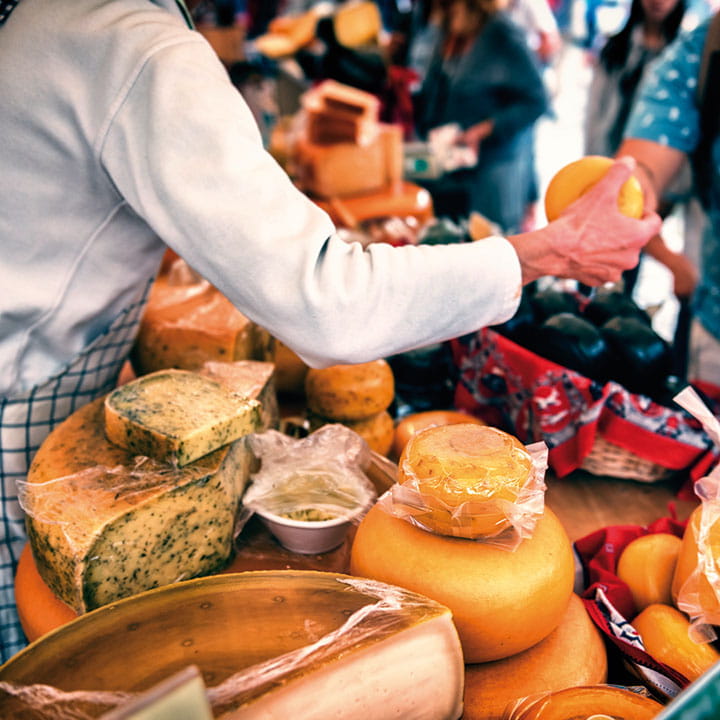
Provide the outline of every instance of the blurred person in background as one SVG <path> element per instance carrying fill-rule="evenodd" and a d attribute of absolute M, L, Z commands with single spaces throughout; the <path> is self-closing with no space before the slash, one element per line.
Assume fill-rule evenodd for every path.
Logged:
<path fill-rule="evenodd" d="M 614 156 L 621 143 L 638 88 L 643 78 L 649 71 L 650 64 L 677 36 L 680 31 L 686 11 L 686 0 L 633 0 L 627 20 L 620 31 L 608 39 L 602 48 L 594 67 L 585 114 L 585 153 L 590 155 Z M 646 252 L 667 267 L 673 275 L 673 290 L 678 297 L 687 298 L 692 294 L 697 280 L 697 271 L 685 254 L 670 249 L 659 234 L 646 246 Z M 664 218 L 676 203 L 685 201 L 689 192 L 690 178 L 689 167 L 684 166 L 672 184 L 664 190 L 658 210 Z M 628 294 L 632 293 L 637 281 L 640 265 L 623 274 L 624 289 Z"/>
<path fill-rule="evenodd" d="M 480 213 L 508 233 L 518 232 L 522 227 L 533 185 L 530 159 L 534 124 L 548 110 L 548 98 L 537 60 L 529 47 L 524 31 L 505 14 L 495 0 L 441 0 L 441 34 L 421 88 L 416 97 L 416 126 L 420 137 L 426 137 L 434 129 L 451 124 L 460 125 L 461 133 L 457 143 L 466 145 L 477 154 L 475 166 L 449 173 L 429 185 L 439 215 L 463 216 L 472 211 Z"/>
<path fill-rule="evenodd" d="M 637 174 L 645 190 L 646 208 L 656 209 L 661 203 L 663 195 L 689 159 L 692 165 L 694 178 L 693 191 L 701 203 L 705 217 L 702 229 L 699 282 L 693 297 L 693 315 L 688 363 L 688 380 L 698 384 L 711 395 L 720 398 L 720 65 L 717 61 L 717 52 L 720 48 L 720 14 L 715 14 L 687 33 L 682 33 L 663 53 L 639 89 L 618 154 L 632 156 L 638 161 Z M 714 51 L 715 59 L 703 65 L 705 44 Z"/>

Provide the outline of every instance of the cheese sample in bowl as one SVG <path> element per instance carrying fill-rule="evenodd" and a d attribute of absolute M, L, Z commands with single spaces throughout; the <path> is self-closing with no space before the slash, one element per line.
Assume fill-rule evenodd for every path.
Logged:
<path fill-rule="evenodd" d="M 33 460 L 26 483 L 21 484 L 21 501 L 26 511 L 28 536 L 40 575 L 57 596 L 80 613 L 148 589 L 214 571 L 224 565 L 230 558 L 235 517 L 249 475 L 251 458 L 244 437 L 178 469 L 149 459 L 140 459 L 127 450 L 108 441 L 104 431 L 104 397 L 77 410 L 47 437 Z"/>
<path fill-rule="evenodd" d="M 108 395 L 105 401 L 105 433 L 111 442 L 134 453 L 183 466 L 255 430 L 259 421 L 259 402 L 232 392 L 224 386 L 208 377 L 189 371 L 170 369 L 143 376 L 116 389 Z"/>

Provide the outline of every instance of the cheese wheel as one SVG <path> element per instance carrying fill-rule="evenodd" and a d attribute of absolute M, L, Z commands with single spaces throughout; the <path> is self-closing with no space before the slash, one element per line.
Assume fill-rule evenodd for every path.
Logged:
<path fill-rule="evenodd" d="M 399 458 L 407 443 L 414 434 L 429 427 L 459 423 L 467 423 L 486 424 L 482 420 L 462 412 L 451 410 L 430 410 L 404 416 L 396 425 L 392 448 L 392 454 L 395 459 Z"/>
<path fill-rule="evenodd" d="M 413 436 L 404 448 L 398 463 L 398 481 L 401 485 L 411 484 L 421 495 L 428 508 L 428 514 L 422 517 L 422 524 L 441 534 L 473 538 L 496 535 L 510 526 L 507 505 L 515 503 L 522 488 L 526 486 L 533 473 L 532 458 L 517 438 L 497 428 L 471 423 L 459 423 L 426 428 Z M 462 505 L 467 512 L 458 513 Z"/>
<path fill-rule="evenodd" d="M 663 708 L 660 703 L 648 697 L 621 687 L 604 685 L 571 688 L 547 694 L 523 704 L 523 709 L 512 714 L 513 720 L 567 720 L 574 718 L 585 720 L 613 718 L 611 720 L 651 720 L 657 716 Z"/>
<path fill-rule="evenodd" d="M 388 409 L 394 398 L 394 377 L 388 362 L 382 358 L 368 363 L 345 365 L 337 365 L 322 369 L 313 368 L 309 369 L 305 381 L 305 388 L 308 408 L 318 415 L 337 421 L 352 421 L 364 419 Z"/>
<path fill-rule="evenodd" d="M 491 662 L 466 665 L 463 720 L 500 720 L 507 705 L 512 701 L 542 692 L 551 692 L 574 686 L 604 683 L 607 678 L 607 658 L 605 646 L 602 636 L 590 618 L 581 599 L 573 593 L 559 626 L 544 640 L 527 650 L 507 658 Z"/>
<path fill-rule="evenodd" d="M 720 653 L 709 643 L 695 642 L 690 635 L 690 622 L 684 614 L 672 606 L 660 604 L 651 604 L 633 619 L 632 625 L 640 635 L 647 652 L 654 658 L 679 672 L 692 682 L 696 680 L 720 659 Z"/>
<path fill-rule="evenodd" d="M 713 585 L 699 566 L 701 561 L 698 540 L 701 525 L 703 505 L 698 505 L 689 517 L 685 530 L 672 582 L 672 595 L 674 604 L 692 615 L 699 617 L 711 624 L 720 625 L 720 601 L 718 597 L 720 589 Z M 716 566 L 720 557 L 720 517 L 711 523 L 707 533 L 706 548 L 712 555 L 712 566 Z"/>
<path fill-rule="evenodd" d="M 668 533 L 652 533 L 636 538 L 625 547 L 618 560 L 617 569 L 617 576 L 627 584 L 631 592 L 636 609 L 639 612 L 649 605 L 656 603 L 672 604 L 671 585 L 682 541 L 675 535 Z"/>
<path fill-rule="evenodd" d="M 451 608 L 462 644 L 466 663 L 475 663 L 501 659 L 525 650 L 546 638 L 559 624 L 567 608 L 574 581 L 574 563 L 572 547 L 565 530 L 553 512 L 548 507 L 538 521 L 533 536 L 523 540 L 513 552 L 491 544 L 458 538 L 446 537 L 422 530 L 403 520 L 393 517 L 375 504 L 358 526 L 351 550 L 351 573 L 401 586 L 426 595 Z"/>
<path fill-rule="evenodd" d="M 275 370 L 275 383 L 278 393 L 283 393 L 299 395 L 304 395 L 304 391 L 305 379 L 309 368 L 307 364 L 292 350 L 283 343 L 275 339 L 275 352 L 274 356 Z"/>
<path fill-rule="evenodd" d="M 353 421 L 344 421 L 342 424 L 352 430 L 363 438 L 372 451 L 384 456 L 388 454 L 394 437 L 394 420 L 388 411 L 383 411 L 364 419 Z M 308 418 L 311 432 L 326 424 L 330 424 L 336 421 L 310 413 Z"/>

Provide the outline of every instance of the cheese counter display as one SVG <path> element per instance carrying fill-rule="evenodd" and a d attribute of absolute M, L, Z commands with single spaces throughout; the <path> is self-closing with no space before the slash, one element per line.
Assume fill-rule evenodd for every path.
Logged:
<path fill-rule="evenodd" d="M 42 717 L 40 685 L 53 687 L 55 718 L 73 717 L 80 690 L 86 718 L 161 695 L 169 677 L 196 665 L 211 718 L 272 717 L 302 711 L 302 717 L 480 719 L 573 717 L 654 718 L 672 702 L 631 670 L 596 617 L 594 597 L 586 593 L 578 563 L 578 532 L 565 529 L 569 510 L 556 501 L 562 489 L 548 473 L 544 444 L 525 446 L 505 431 L 449 412 L 405 435 L 397 464 L 369 448 L 347 419 L 386 411 L 392 377 L 385 362 L 308 372 L 308 410 L 346 419 L 326 422 L 299 440 L 272 428 L 278 412 L 263 414 L 262 403 L 272 403 L 269 362 L 209 363 L 198 371 L 167 370 L 131 379 L 111 394 L 79 410 L 50 435 L 39 452 L 23 492 L 30 536 L 17 598 L 22 611 L 33 604 L 48 614 L 53 603 L 67 610 L 0 670 L 0 717 Z M 304 486 L 328 490 L 325 508 L 350 481 L 342 472 L 359 473 L 360 510 L 341 546 L 307 555 L 247 518 L 272 496 L 285 503 L 278 515 L 308 514 Z M 697 616 L 664 603 L 661 591 L 643 611 L 630 616 L 653 665 L 690 688 L 720 666 L 713 641 L 698 642 Z M 657 586 L 705 587 L 705 599 L 714 589 L 713 575 L 704 573 L 715 517 L 702 501 L 682 534 L 650 543 L 659 558 Z M 191 442 L 186 457 L 149 434 L 137 445 L 138 427 L 148 424 Z M 631 586 L 649 586 L 632 555 L 639 543 L 625 542 L 629 553 L 615 565 Z M 244 419 L 233 435 L 221 436 L 203 414 L 216 405 L 218 423 L 229 408 Z M 263 537 L 253 566 L 237 561 L 254 536 Z M 708 497 L 715 486 L 712 477 L 699 485 Z M 708 620 L 715 607 L 704 599 Z M 292 479 L 300 466 L 305 481 Z M 327 522 L 313 515 L 306 524 Z"/>

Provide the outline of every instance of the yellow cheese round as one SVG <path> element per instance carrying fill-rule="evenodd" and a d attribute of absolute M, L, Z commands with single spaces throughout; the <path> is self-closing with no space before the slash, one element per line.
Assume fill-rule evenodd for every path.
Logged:
<path fill-rule="evenodd" d="M 637 720 L 651 720 L 657 716 L 663 708 L 660 703 L 650 698 L 625 688 L 607 685 L 595 685 L 567 689 L 543 695 L 537 698 L 530 698 L 513 716 L 514 720 Z"/>
<path fill-rule="evenodd" d="M 305 388 L 308 408 L 313 412 L 326 418 L 338 421 L 354 421 L 364 419 L 388 409 L 394 398 L 394 375 L 387 360 L 379 359 L 367 363 L 347 365 L 337 365 L 322 369 L 313 368 L 309 369 L 305 381 Z"/>
<path fill-rule="evenodd" d="M 450 608 L 461 640 L 466 663 L 475 663 L 501 659 L 525 650 L 546 638 L 558 625 L 566 610 L 574 583 L 574 562 L 571 544 L 565 531 L 555 514 L 549 509 L 539 518 L 532 537 L 525 539 L 513 552 L 487 543 L 443 536 L 420 529 L 405 521 L 392 516 L 376 505 L 370 510 L 358 527 L 351 551 L 351 573 L 401 586 L 426 595 Z"/>
<path fill-rule="evenodd" d="M 672 604 L 671 590 L 672 580 L 682 542 L 680 538 L 670 533 L 652 533 L 636 538 L 626 546 L 618 559 L 617 576 L 627 584 L 631 592 L 637 612 L 654 603 Z"/>
<path fill-rule="evenodd" d="M 507 705 L 512 701 L 542 692 L 552 692 L 574 686 L 604 683 L 607 678 L 607 658 L 605 646 L 602 636 L 590 618 L 581 599 L 573 594 L 559 626 L 544 640 L 527 650 L 507 658 L 491 662 L 466 665 L 463 720 L 500 720 Z"/>
<path fill-rule="evenodd" d="M 431 530 L 447 535 L 474 538 L 496 535 L 509 527 L 508 504 L 516 503 L 520 491 L 530 480 L 533 470 L 532 458 L 517 438 L 497 428 L 471 423 L 459 423 L 426 428 L 411 437 L 402 453 L 398 463 L 398 483 L 411 484 L 421 495 L 428 508 L 428 515 L 422 520 Z"/>
<path fill-rule="evenodd" d="M 713 665 L 720 660 L 720 653 L 709 643 L 695 642 L 690 635 L 690 622 L 684 614 L 672 606 L 660 604 L 651 604 L 632 620 L 632 624 L 640 635 L 647 651 L 652 657 L 678 671 L 692 682 L 697 679 Z"/>

